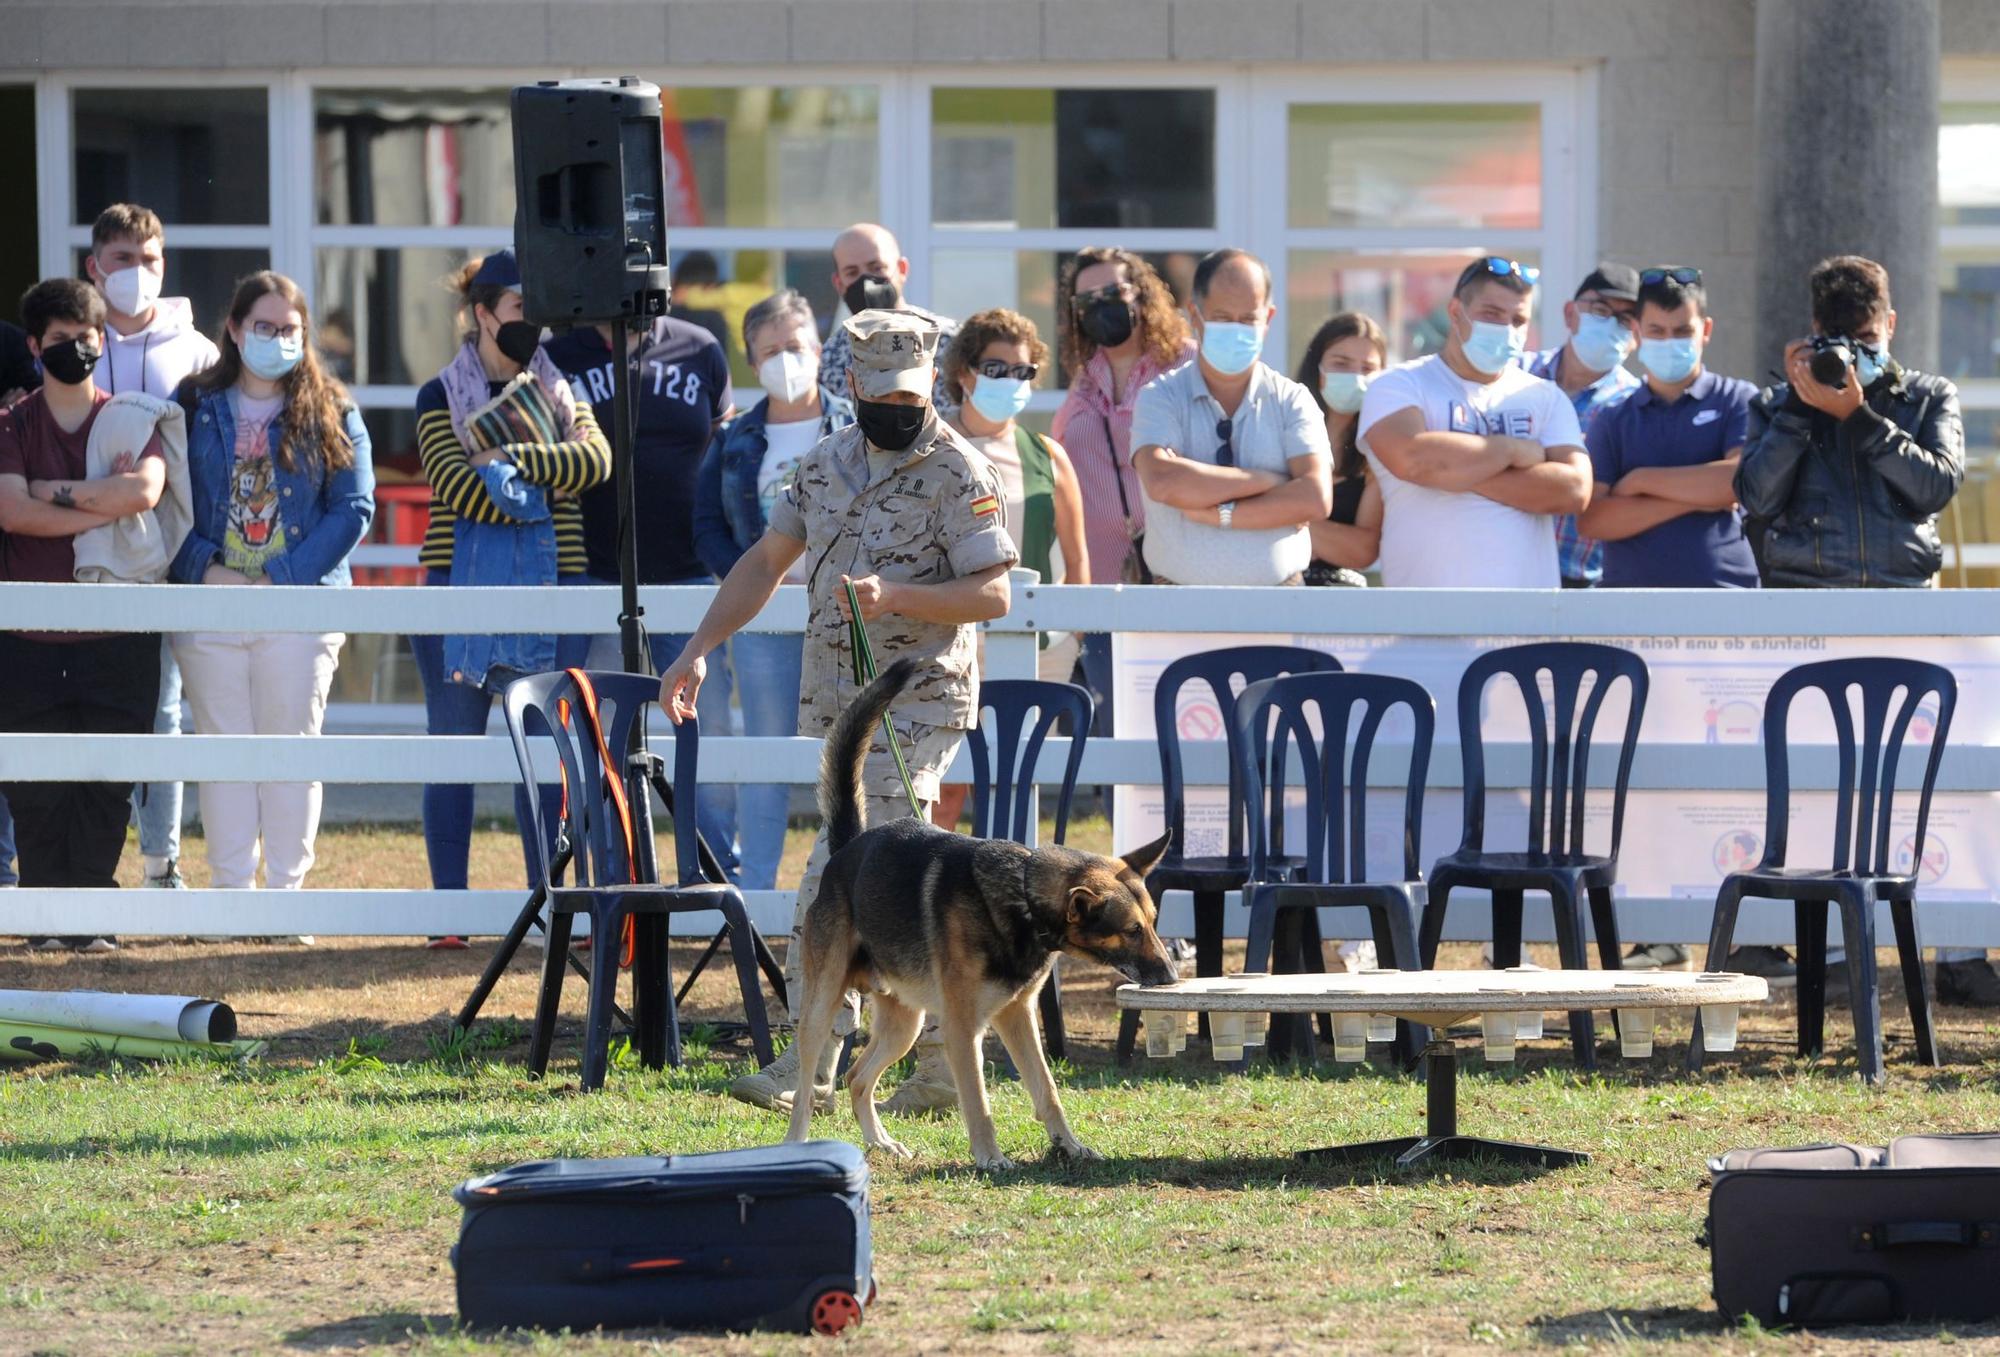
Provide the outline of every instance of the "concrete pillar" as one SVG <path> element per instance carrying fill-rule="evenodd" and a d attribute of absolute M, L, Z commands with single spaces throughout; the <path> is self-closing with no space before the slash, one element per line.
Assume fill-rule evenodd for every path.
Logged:
<path fill-rule="evenodd" d="M 1826 0 L 1756 0 L 1755 86 L 1758 216 L 1758 373 L 1779 366 L 1783 345 L 1811 328 L 1807 276 L 1813 263 L 1828 255 L 1853 252 L 1877 260 L 1888 269 L 1898 319 L 1894 352 L 1908 366 L 1935 370 L 1937 362 L 1938 224 L 1937 145 L 1941 55 L 1938 0 L 1868 0 L 1864 3 L 1830 3 Z"/>

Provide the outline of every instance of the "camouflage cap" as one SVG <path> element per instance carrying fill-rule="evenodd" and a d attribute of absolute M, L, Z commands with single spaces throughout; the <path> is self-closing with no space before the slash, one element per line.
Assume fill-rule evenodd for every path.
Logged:
<path fill-rule="evenodd" d="M 940 335 L 936 326 L 924 318 L 909 312 L 867 309 L 847 319 L 844 324 L 851 346 L 850 370 L 854 375 L 860 398 L 875 401 L 892 391 L 901 390 L 929 397 L 934 383 L 933 355 Z"/>

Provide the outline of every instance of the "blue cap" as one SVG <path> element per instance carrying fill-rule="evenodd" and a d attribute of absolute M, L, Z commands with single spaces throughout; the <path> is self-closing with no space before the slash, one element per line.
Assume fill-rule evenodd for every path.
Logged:
<path fill-rule="evenodd" d="M 523 285 L 514 251 L 510 248 L 504 248 L 486 255 L 471 280 L 472 286 L 495 286 L 519 291 Z"/>

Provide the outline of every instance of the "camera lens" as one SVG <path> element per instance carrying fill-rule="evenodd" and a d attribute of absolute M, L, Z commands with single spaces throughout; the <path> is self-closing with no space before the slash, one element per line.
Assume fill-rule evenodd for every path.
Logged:
<path fill-rule="evenodd" d="M 1847 372 L 1853 360 L 1850 350 L 1843 344 L 1833 344 L 1822 348 L 1816 348 L 1809 358 L 1809 370 L 1816 381 L 1836 389 L 1844 389 Z"/>

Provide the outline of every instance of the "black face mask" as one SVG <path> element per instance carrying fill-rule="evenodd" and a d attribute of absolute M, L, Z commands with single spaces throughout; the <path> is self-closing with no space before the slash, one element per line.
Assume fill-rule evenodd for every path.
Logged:
<path fill-rule="evenodd" d="M 885 275 L 871 274 L 859 277 L 847 286 L 842 295 L 848 309 L 853 315 L 869 309 L 895 309 L 900 306 L 901 298 L 899 287 Z"/>
<path fill-rule="evenodd" d="M 1134 327 L 1134 320 L 1130 304 L 1122 299 L 1092 303 L 1079 313 L 1079 326 L 1085 337 L 1101 347 L 1116 348 L 1130 338 Z"/>
<path fill-rule="evenodd" d="M 79 338 L 47 346 L 41 351 L 40 360 L 44 372 L 55 381 L 65 385 L 80 385 L 90 377 L 102 354 L 94 342 Z"/>
<path fill-rule="evenodd" d="M 517 320 L 501 323 L 494 336 L 495 347 L 512 362 L 525 366 L 531 361 L 541 342 L 541 328 L 526 321 Z"/>
<path fill-rule="evenodd" d="M 876 401 L 859 400 L 855 404 L 856 421 L 869 443 L 885 451 L 898 453 L 909 450 L 927 423 L 931 413 L 928 405 L 910 405 Z"/>

